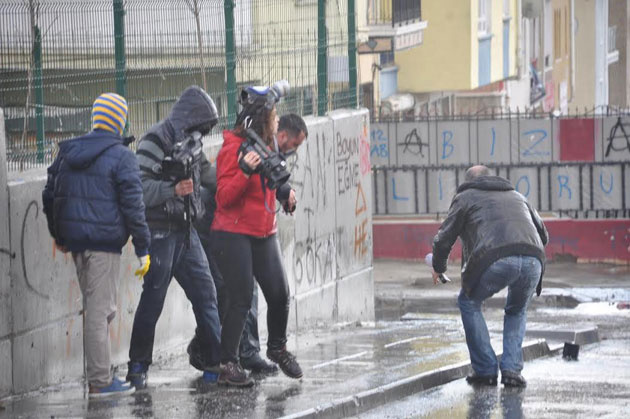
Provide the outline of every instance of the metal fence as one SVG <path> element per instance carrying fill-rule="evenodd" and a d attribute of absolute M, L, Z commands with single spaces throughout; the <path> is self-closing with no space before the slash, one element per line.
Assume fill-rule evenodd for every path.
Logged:
<path fill-rule="evenodd" d="M 626 174 L 630 168 L 630 163 L 616 162 L 584 162 L 562 163 L 553 163 L 513 164 L 488 164 L 487 166 L 497 174 L 510 180 L 518 186 L 519 171 L 523 169 L 534 169 L 535 197 L 529 200 L 536 203 L 537 210 L 541 212 L 554 212 L 561 216 L 576 218 L 630 218 L 630 194 L 626 185 Z M 456 188 L 464 181 L 464 174 L 471 165 L 431 166 L 408 165 L 404 166 L 373 166 L 374 215 L 434 215 L 439 219 L 442 214 L 433 210 L 436 204 L 430 201 L 438 199 L 434 194 L 428 193 L 431 174 L 442 171 L 454 171 Z M 577 168 L 578 174 L 576 197 L 577 197 L 575 209 L 560 208 L 552 197 L 553 189 L 551 183 L 552 173 L 558 169 Z M 618 169 L 621 173 L 620 201 L 611 207 L 597 199 L 595 170 L 603 166 Z M 381 198 L 390 195 L 388 180 L 398 172 L 407 172 L 412 174 L 413 182 L 412 195 L 408 198 L 411 202 L 408 212 L 392 211 L 390 200 Z"/>
<path fill-rule="evenodd" d="M 204 87 L 215 100 L 221 116 L 219 128 L 232 126 L 237 110 L 236 99 L 239 86 L 254 84 L 269 85 L 280 79 L 287 79 L 292 87 L 291 94 L 280 106 L 279 113 L 289 110 L 305 115 L 322 114 L 333 109 L 356 106 L 356 69 L 354 0 L 325 1 L 321 0 L 81 0 L 3 0 L 0 4 L 0 107 L 4 108 L 8 150 L 9 170 L 23 170 L 51 162 L 58 141 L 89 131 L 91 103 L 101 92 L 114 91 L 123 94 L 129 102 L 129 133 L 137 136 L 164 116 L 185 87 L 194 84 Z"/>

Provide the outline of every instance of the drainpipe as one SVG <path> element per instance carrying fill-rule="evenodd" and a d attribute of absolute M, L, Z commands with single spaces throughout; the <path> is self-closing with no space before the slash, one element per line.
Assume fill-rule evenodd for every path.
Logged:
<path fill-rule="evenodd" d="M 575 45 L 575 0 L 571 0 L 571 61 L 571 102 L 574 98 L 575 88 L 575 67 L 576 69 Z"/>

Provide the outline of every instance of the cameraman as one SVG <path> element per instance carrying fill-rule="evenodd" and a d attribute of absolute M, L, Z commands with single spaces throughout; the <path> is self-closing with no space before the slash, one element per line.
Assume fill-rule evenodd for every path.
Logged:
<path fill-rule="evenodd" d="M 269 101 L 270 93 L 257 88 L 246 88 L 241 96 L 243 107 L 237 118 L 234 130 L 223 132 L 224 143 L 217 157 L 217 176 L 216 211 L 212 226 L 213 234 L 213 254 L 225 281 L 226 304 L 221 340 L 221 359 L 222 365 L 219 383 L 236 386 L 251 386 L 253 382 L 239 365 L 238 350 L 245 321 L 252 302 L 254 276 L 260 287 L 268 304 L 267 321 L 269 335 L 267 357 L 278 364 L 286 375 L 293 378 L 301 378 L 302 371 L 294 356 L 286 348 L 286 332 L 289 309 L 289 289 L 276 236 L 277 229 L 275 207 L 276 191 L 269 189 L 269 180 L 256 170 L 261 162 L 261 156 L 254 151 L 243 154 L 239 152 L 243 142 L 247 141 L 246 131 L 249 127 L 264 141 L 270 151 L 290 151 L 303 142 L 308 133 L 303 120 L 298 115 L 285 119 L 293 122 L 276 144 L 274 137 L 279 126 L 274 101 Z M 288 187 L 284 187 L 288 192 L 282 201 L 287 211 L 292 212 L 295 207 L 295 193 Z M 249 169 L 247 174 L 239 165 L 241 158 Z"/>
<path fill-rule="evenodd" d="M 196 231 L 189 224 L 203 215 L 204 206 L 200 194 L 201 185 L 210 185 L 210 163 L 201 150 L 201 136 L 208 134 L 217 121 L 218 115 L 214 102 L 204 90 L 196 86 L 191 86 L 184 91 L 173 107 L 167 118 L 150 128 L 140 141 L 137 152 L 140 167 L 147 221 L 151 234 L 151 253 L 153 257 L 153 263 L 146 274 L 141 297 L 134 319 L 130 348 L 127 379 L 137 388 L 146 388 L 148 366 L 152 363 L 152 354 L 156 324 L 161 313 L 171 279 L 174 276 L 191 302 L 196 321 L 204 362 L 194 364 L 196 368 L 218 374 L 220 339 L 220 327 L 215 286 L 209 268 L 208 262 Z M 176 162 L 182 159 L 191 164 L 190 169 L 192 176 L 186 179 L 171 179 L 169 173 L 163 173 L 165 156 Z M 181 153 L 177 144 L 184 140 L 195 153 Z M 189 198 L 189 206 L 184 202 Z"/>

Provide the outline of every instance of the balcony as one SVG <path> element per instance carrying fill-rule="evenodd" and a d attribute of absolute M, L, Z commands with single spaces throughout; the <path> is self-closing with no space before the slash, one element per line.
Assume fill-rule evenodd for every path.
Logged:
<path fill-rule="evenodd" d="M 410 48 L 421 44 L 423 32 L 427 25 L 427 21 L 422 21 L 421 16 L 421 0 L 368 0 L 367 5 L 367 35 L 372 41 L 372 45 L 376 41 L 380 41 L 386 38 L 392 39 L 392 48 L 398 51 Z"/>

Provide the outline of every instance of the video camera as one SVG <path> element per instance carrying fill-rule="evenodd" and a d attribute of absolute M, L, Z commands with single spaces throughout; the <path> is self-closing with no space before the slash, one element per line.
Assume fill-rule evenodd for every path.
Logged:
<path fill-rule="evenodd" d="M 201 160 L 202 150 L 201 133 L 194 131 L 183 140 L 174 145 L 171 155 L 165 157 L 162 162 L 162 176 L 164 180 L 170 180 L 177 182 L 186 179 L 191 178 L 193 167 Z"/>
<path fill-rule="evenodd" d="M 285 159 L 280 153 L 270 150 L 267 146 L 253 129 L 247 129 L 246 132 L 247 139 L 243 142 L 239 148 L 238 153 L 242 153 L 242 158 L 238 161 L 240 169 L 247 174 L 255 173 L 259 173 L 268 180 L 267 186 L 271 189 L 276 189 L 281 185 L 288 181 L 290 174 L 287 169 L 287 164 Z M 243 158 L 250 151 L 256 152 L 260 157 L 261 161 L 256 170 L 252 171 Z"/>
<path fill-rule="evenodd" d="M 197 131 L 193 131 L 184 139 L 174 145 L 171 155 L 165 157 L 162 162 L 162 179 L 176 183 L 182 180 L 193 178 L 193 170 L 200 161 L 202 154 L 202 134 Z M 191 194 L 184 196 L 184 220 L 187 225 L 186 238 L 186 247 L 190 247 L 190 234 L 192 229 L 191 200 Z"/>
<path fill-rule="evenodd" d="M 243 108 L 238 116 L 236 125 L 244 124 L 246 139 L 239 148 L 238 153 L 243 153 L 238 163 L 245 174 L 260 173 L 268 180 L 267 186 L 271 189 L 276 189 L 290 178 L 285 158 L 278 152 L 271 151 L 257 133 L 250 127 L 252 119 L 262 114 L 263 109 L 271 110 L 280 99 L 288 94 L 291 89 L 287 80 L 281 80 L 274 83 L 271 87 L 263 86 L 248 86 L 242 90 L 239 101 Z M 259 155 L 261 162 L 254 172 L 244 161 L 243 157 L 252 150 Z"/>

